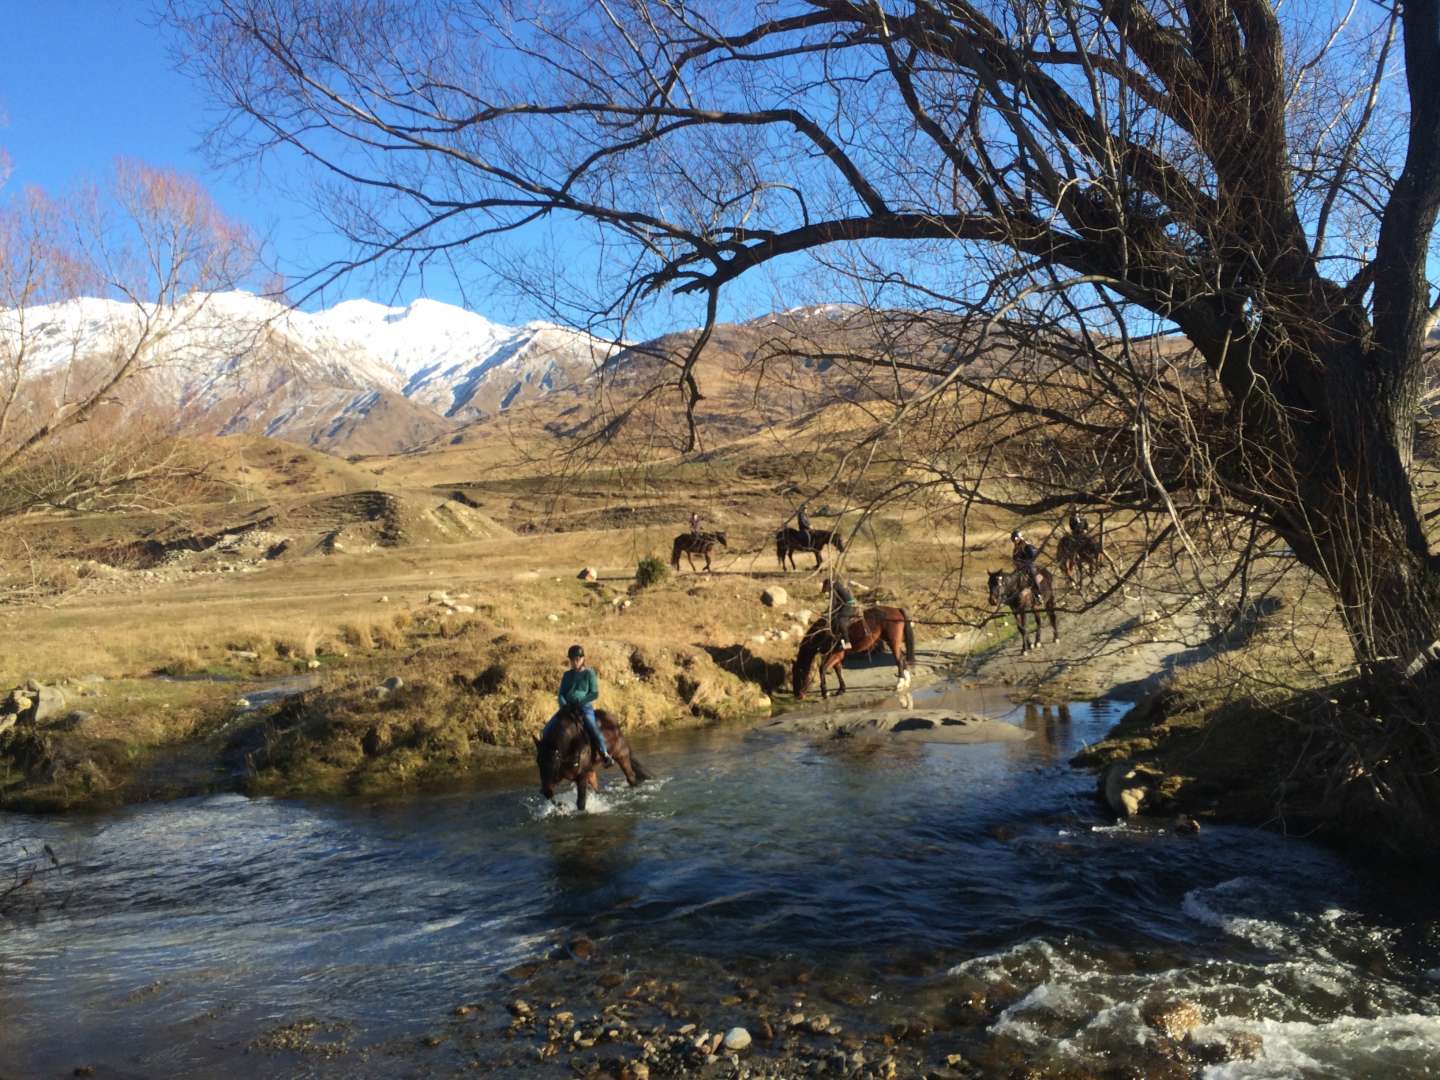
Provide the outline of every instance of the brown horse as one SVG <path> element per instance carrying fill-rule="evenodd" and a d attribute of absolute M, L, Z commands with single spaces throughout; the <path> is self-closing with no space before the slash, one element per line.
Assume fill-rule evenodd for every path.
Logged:
<path fill-rule="evenodd" d="M 1102 516 L 1097 532 L 1080 534 L 1067 532 L 1061 537 L 1057 549 L 1057 565 L 1071 585 L 1077 585 L 1083 590 L 1099 570 L 1104 557 L 1104 520 Z"/>
<path fill-rule="evenodd" d="M 599 789 L 597 773 L 602 766 L 597 751 L 592 745 L 578 708 L 570 707 L 563 710 L 558 722 L 549 725 L 541 737 L 534 737 L 542 794 L 548 800 L 553 799 L 558 785 L 572 780 L 576 783 L 578 811 L 586 810 L 588 791 Z M 627 741 L 613 718 L 604 709 L 595 709 L 596 717 L 614 763 L 618 765 L 632 787 L 649 777 L 631 752 Z"/>
<path fill-rule="evenodd" d="M 1007 571 L 997 570 L 989 573 L 989 599 L 993 606 L 1008 605 L 1014 614 L 1020 634 L 1023 654 L 1031 648 L 1027 637 L 1025 616 L 1027 612 L 1033 614 L 1035 621 L 1035 634 L 1034 647 L 1039 647 L 1042 630 L 1041 606 L 1047 611 L 1052 628 L 1052 642 L 1058 642 L 1058 631 L 1053 592 L 1053 577 L 1049 571 L 1037 567 L 1033 573 L 1039 589 L 1031 585 L 1030 575 L 1022 570 Z"/>
<path fill-rule="evenodd" d="M 821 698 L 829 697 L 825 674 L 833 668 L 839 684 L 839 693 L 847 692 L 841 666 L 848 653 L 869 654 L 883 645 L 894 655 L 897 668 L 897 691 L 908 688 L 908 671 L 915 655 L 914 626 L 902 608 L 878 606 L 865 609 L 848 627 L 847 635 L 852 647 L 848 650 L 842 649 L 832 633 L 828 618 L 813 622 L 802 639 L 792 673 L 792 685 L 796 699 L 803 699 L 808 689 L 815 657 L 820 656 L 819 675 Z"/>
<path fill-rule="evenodd" d="M 676 536 L 672 548 L 671 566 L 679 571 L 680 555 L 685 554 L 692 573 L 695 569 L 692 556 L 700 553 L 704 558 L 706 572 L 711 570 L 711 553 L 716 545 L 728 546 L 725 534 L 721 532 L 703 533 L 684 533 Z"/>
<path fill-rule="evenodd" d="M 840 552 L 846 551 L 839 531 L 813 529 L 805 531 L 789 527 L 784 527 L 776 532 L 776 545 L 777 555 L 782 570 L 786 568 L 786 562 L 788 557 L 790 569 L 796 569 L 794 552 L 812 552 L 815 556 L 817 569 L 822 565 L 822 549 L 827 545 L 832 545 Z"/>

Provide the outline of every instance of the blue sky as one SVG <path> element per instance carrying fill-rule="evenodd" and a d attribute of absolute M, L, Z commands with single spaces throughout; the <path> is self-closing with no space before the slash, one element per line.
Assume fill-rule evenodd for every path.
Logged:
<path fill-rule="evenodd" d="M 292 260 L 307 253 L 321 255 L 335 250 L 334 245 L 314 236 L 298 208 L 270 195 L 242 176 L 224 176 L 209 168 L 199 147 L 208 112 L 197 88 L 171 69 L 164 40 L 152 25 L 145 0 L 0 0 L 6 31 L 0 38 L 0 146 L 8 152 L 14 169 L 9 186 L 36 185 L 57 194 L 81 180 L 102 178 L 118 155 L 198 175 L 226 213 L 272 238 L 277 252 Z"/>
<path fill-rule="evenodd" d="M 213 115 L 201 89 L 173 70 L 164 35 L 154 25 L 148 0 L 0 0 L 0 143 L 14 167 L 6 192 L 34 184 L 56 194 L 82 180 L 103 178 L 118 155 L 199 176 L 223 210 L 267 238 L 270 255 L 281 270 L 293 275 L 341 256 L 346 249 L 306 208 L 278 187 L 262 184 L 252 170 L 219 171 L 209 166 L 200 142 Z M 423 282 L 355 277 L 330 290 L 311 308 L 359 296 L 402 304 L 420 295 L 469 306 L 492 319 L 519 323 L 546 313 L 512 294 L 478 267 L 466 266 L 464 291 L 448 275 L 432 274 Z M 699 313 L 684 306 L 654 312 L 642 329 L 651 333 L 696 322 Z M 561 258 L 574 258 L 582 249 L 581 242 L 560 223 L 544 238 Z M 764 295 L 757 297 L 757 312 L 769 309 Z"/>

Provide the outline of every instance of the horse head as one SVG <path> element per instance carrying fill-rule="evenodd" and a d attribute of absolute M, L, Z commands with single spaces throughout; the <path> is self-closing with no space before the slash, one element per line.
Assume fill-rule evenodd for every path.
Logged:
<path fill-rule="evenodd" d="M 562 711 L 562 721 L 548 726 L 540 737 L 532 736 L 536 751 L 536 761 L 539 773 L 542 795 L 548 800 L 553 799 L 557 786 L 573 777 L 566 776 L 566 766 L 576 731 L 577 724 L 564 722 L 575 719 L 573 707 L 568 707 Z"/>
<path fill-rule="evenodd" d="M 998 606 L 1004 602 L 1008 576 L 1004 570 L 995 570 L 988 573 L 988 591 L 990 603 L 994 606 Z"/>
<path fill-rule="evenodd" d="M 728 545 L 725 533 L 717 531 L 713 535 L 720 545 L 728 547 Z"/>

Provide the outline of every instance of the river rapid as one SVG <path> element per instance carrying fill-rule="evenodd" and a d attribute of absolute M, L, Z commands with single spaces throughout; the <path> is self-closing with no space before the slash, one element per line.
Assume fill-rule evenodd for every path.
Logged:
<path fill-rule="evenodd" d="M 586 816 L 542 802 L 531 771 L 492 776 L 464 790 L 377 801 L 282 801 L 229 795 L 139 806 L 92 818 L 34 819 L 0 815 L 0 837 L 50 845 L 62 863 L 0 921 L 0 1077 L 95 1076 L 645 1075 L 626 1063 L 646 1059 L 651 1075 L 1395 1077 L 1440 1075 L 1440 920 L 1434 876 L 1381 874 L 1309 842 L 1267 831 L 1215 826 L 1180 836 L 1165 823 L 1116 825 L 1095 802 L 1093 779 L 1066 766 L 1077 748 L 1104 735 L 1125 706 L 1100 702 L 1037 710 L 953 688 L 916 704 L 986 709 L 1033 732 L 1029 741 L 978 745 L 775 738 L 726 729 L 638 741 L 636 751 L 656 780 L 631 791 L 609 784 Z M 695 1041 L 738 1025 L 756 1039 L 738 1059 Z"/>

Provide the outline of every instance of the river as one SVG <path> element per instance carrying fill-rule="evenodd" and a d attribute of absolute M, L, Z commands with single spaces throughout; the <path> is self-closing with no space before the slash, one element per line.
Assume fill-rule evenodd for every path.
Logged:
<path fill-rule="evenodd" d="M 50 844 L 63 863 L 0 927 L 0 1076 L 62 1076 L 79 1067 L 99 1076 L 402 1076 L 479 1070 L 493 1075 L 570 1076 L 640 1051 L 624 1037 L 592 1047 L 573 1034 L 549 1057 L 546 1029 L 506 1010 L 628 1016 L 637 1030 L 757 1028 L 763 1016 L 782 1034 L 749 1050 L 751 1064 L 784 1058 L 835 1075 L 1003 1074 L 1020 1064 L 1083 1075 L 1440 1076 L 1440 930 L 1433 878 L 1384 876 L 1307 841 L 1247 828 L 1206 826 L 1198 836 L 1108 820 L 1093 798 L 1093 779 L 1065 765 L 1075 749 L 1104 735 L 1125 706 L 1102 702 L 1052 709 L 1012 708 L 990 694 L 989 711 L 1035 733 L 1027 742 L 973 745 L 775 739 L 727 729 L 637 741 L 636 752 L 658 780 L 631 791 L 610 786 L 587 816 L 543 804 L 530 771 L 491 776 L 463 790 L 373 801 L 286 801 L 222 795 L 57 820 L 0 816 L 0 836 Z M 1200 1021 L 1183 1045 L 1156 1032 L 1156 1012 L 1196 1007 Z M 958 689 L 921 704 L 977 704 Z"/>

